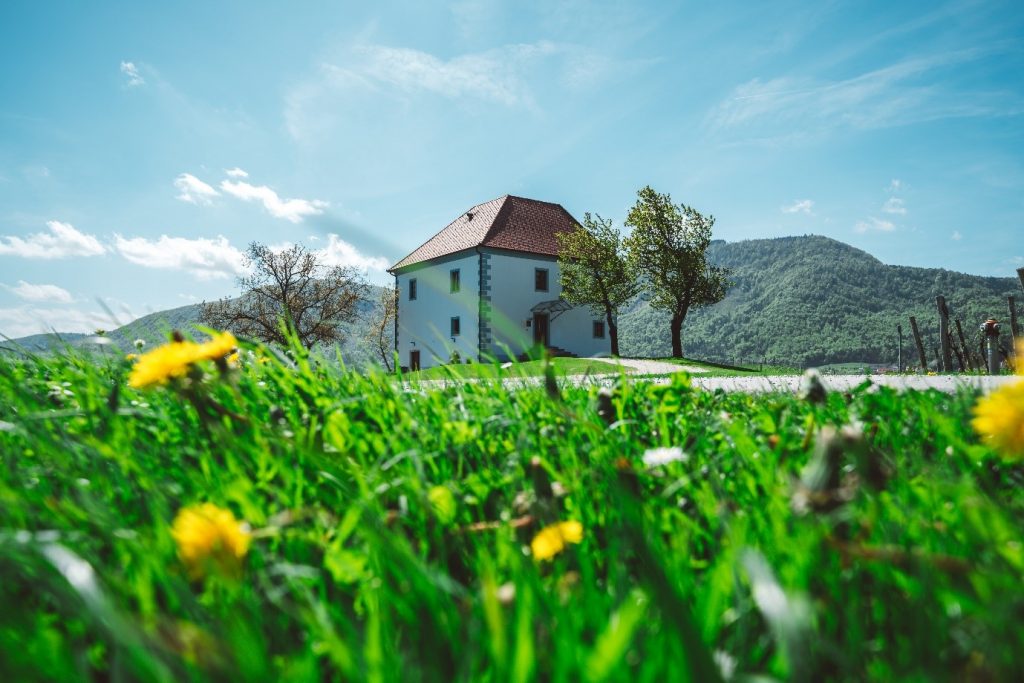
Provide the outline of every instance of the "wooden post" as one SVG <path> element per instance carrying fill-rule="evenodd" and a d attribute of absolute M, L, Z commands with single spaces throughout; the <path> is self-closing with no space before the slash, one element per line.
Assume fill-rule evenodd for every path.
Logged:
<path fill-rule="evenodd" d="M 901 373 L 903 372 L 903 360 L 902 356 L 903 344 L 903 337 L 902 326 L 898 324 L 897 326 L 898 342 L 898 372 Z"/>
<path fill-rule="evenodd" d="M 1012 295 L 1007 298 L 1010 316 L 1011 337 L 1015 340 L 1020 334 L 1020 330 L 1018 326 L 1015 299 Z"/>
<path fill-rule="evenodd" d="M 961 347 L 966 357 L 966 360 L 969 370 L 973 371 L 976 367 L 973 359 L 974 357 L 972 352 L 966 341 L 962 328 L 961 320 L 956 318 L 955 323 Z"/>
<path fill-rule="evenodd" d="M 949 372 L 953 372 L 952 356 L 950 347 L 949 320 L 949 313 L 944 296 L 940 295 L 936 297 L 936 303 L 939 315 L 939 330 L 941 350 L 941 364 L 940 371 Z"/>
<path fill-rule="evenodd" d="M 927 372 L 927 361 L 923 345 L 915 317 L 910 315 L 910 321 L 920 361 L 921 372 L 923 373 Z"/>
<path fill-rule="evenodd" d="M 950 333 L 948 338 L 948 342 L 956 356 L 961 374 L 966 371 L 965 361 L 964 356 L 961 352 L 960 348 L 956 345 L 955 341 Z"/>
<path fill-rule="evenodd" d="M 933 351 L 935 358 L 937 366 L 937 372 L 941 372 L 943 364 L 939 346 L 933 346 Z"/>
<path fill-rule="evenodd" d="M 1019 267 L 1016 271 L 1023 291 L 1024 289 L 1024 267 L 1020 268 Z"/>

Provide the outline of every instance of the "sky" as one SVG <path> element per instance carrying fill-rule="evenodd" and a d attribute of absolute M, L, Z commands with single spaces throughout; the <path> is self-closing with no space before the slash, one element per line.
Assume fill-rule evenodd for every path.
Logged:
<path fill-rule="evenodd" d="M 384 270 L 475 204 L 509 193 L 559 203 L 579 219 L 587 211 L 621 222 L 644 184 L 716 218 L 714 236 L 728 241 L 806 234 L 821 234 L 852 244 L 889 263 L 1009 277 L 1024 261 L 1024 2 L 618 2 L 465 0 L 456 2 L 249 2 L 100 3 L 5 0 L 0 6 L 0 331 L 11 338 L 43 331 L 79 332 L 111 328 L 151 312 L 235 294 L 248 243 L 303 244 L 331 264 L 356 266 L 375 284 L 390 281 Z"/>

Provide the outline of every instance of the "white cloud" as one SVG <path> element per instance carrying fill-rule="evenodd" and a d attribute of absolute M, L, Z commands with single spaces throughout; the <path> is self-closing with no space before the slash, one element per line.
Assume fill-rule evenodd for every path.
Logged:
<path fill-rule="evenodd" d="M 880 219 L 876 217 L 872 217 L 864 221 L 857 222 L 853 230 L 858 233 L 865 233 L 870 231 L 887 232 L 891 232 L 895 230 L 895 226 L 892 222 Z"/>
<path fill-rule="evenodd" d="M 115 250 L 130 262 L 152 268 L 184 270 L 201 280 L 208 280 L 227 277 L 245 272 L 245 258 L 243 253 L 231 245 L 225 237 L 189 239 L 164 235 L 153 241 L 143 237 L 126 238 L 115 234 Z"/>
<path fill-rule="evenodd" d="M 337 234 L 329 234 L 327 246 L 315 252 L 326 266 L 350 266 L 360 269 L 384 271 L 388 266 L 390 261 L 383 257 L 371 257 L 363 255 L 351 244 L 343 240 Z"/>
<path fill-rule="evenodd" d="M 145 81 L 140 74 L 136 65 L 133 62 L 123 61 L 120 64 L 120 70 L 127 78 L 127 83 L 128 87 L 137 87 L 145 84 Z"/>
<path fill-rule="evenodd" d="M 174 181 L 174 186 L 180 191 L 176 198 L 182 201 L 198 205 L 208 205 L 212 203 L 212 198 L 220 195 L 213 187 L 203 181 L 192 175 L 187 173 L 181 173 Z"/>
<path fill-rule="evenodd" d="M 457 98 L 467 95 L 508 105 L 529 103 L 530 96 L 518 70 L 527 63 L 556 53 L 560 48 L 551 42 L 542 41 L 535 44 L 513 45 L 480 53 L 462 55 L 446 61 L 428 53 L 412 49 L 380 46 L 364 46 L 359 51 L 365 59 L 357 70 L 360 75 L 407 91 L 422 90 L 433 92 L 449 98 Z"/>
<path fill-rule="evenodd" d="M 616 62 L 605 53 L 576 45 L 549 41 L 539 41 L 534 43 L 510 44 L 479 52 L 462 54 L 447 59 L 416 49 L 359 43 L 332 63 L 322 63 L 315 77 L 295 84 L 285 95 L 285 120 L 288 131 L 296 139 L 314 139 L 326 120 L 334 120 L 340 105 L 331 95 L 343 93 L 347 102 L 361 95 L 397 94 L 404 97 L 420 94 L 434 95 L 466 103 L 482 102 L 537 111 L 537 94 L 564 98 L 565 90 L 593 89 L 612 76 L 625 74 L 643 66 L 647 62 Z M 555 88 L 544 87 L 554 79 Z"/>
<path fill-rule="evenodd" d="M 36 305 L 24 305 L 10 308 L 0 308 L 0 335 L 14 339 L 29 335 L 56 331 L 62 333 L 74 332 L 88 333 L 98 329 L 112 329 L 118 326 L 118 322 L 126 324 L 127 320 L 115 321 L 105 312 L 83 310 L 67 308 L 43 308 Z"/>
<path fill-rule="evenodd" d="M 888 192 L 892 193 L 897 192 L 902 189 L 903 185 L 902 180 L 893 178 L 890 182 L 888 189 L 887 187 Z"/>
<path fill-rule="evenodd" d="M 46 259 L 57 259 L 80 256 L 82 257 L 95 256 L 105 253 L 106 249 L 95 236 L 85 234 L 74 228 L 71 224 L 58 221 L 50 221 L 46 223 L 50 231 L 30 235 L 24 238 L 15 236 L 0 237 L 0 255 L 13 255 L 25 258 Z"/>
<path fill-rule="evenodd" d="M 896 197 L 890 197 L 885 203 L 882 208 L 882 211 L 889 214 L 905 215 L 907 211 L 903 200 Z"/>
<path fill-rule="evenodd" d="M 247 172 L 237 167 L 233 167 L 235 168 L 225 170 L 225 174 L 230 177 L 235 178 L 246 178 L 250 175 Z"/>
<path fill-rule="evenodd" d="M 259 201 L 271 215 L 295 223 L 300 223 L 306 216 L 322 214 L 328 203 L 320 200 L 311 200 L 291 198 L 282 200 L 277 193 L 267 186 L 256 186 L 243 181 L 236 181 L 225 180 L 220 183 L 221 190 L 237 198 L 247 201 Z"/>
<path fill-rule="evenodd" d="M 4 285 L 8 290 L 23 299 L 35 302 L 44 302 L 48 301 L 58 303 L 71 303 L 73 299 L 70 293 L 66 290 L 58 286 L 49 284 L 31 284 L 19 279 L 17 286 L 10 286 Z"/>
<path fill-rule="evenodd" d="M 782 212 L 787 213 L 803 213 L 809 215 L 813 214 L 814 201 L 809 199 L 796 200 L 793 204 L 781 207 Z"/>
<path fill-rule="evenodd" d="M 957 65 L 974 61 L 988 54 L 982 50 L 962 50 L 908 59 L 842 80 L 823 80 L 800 76 L 783 76 L 764 80 L 756 78 L 736 86 L 731 94 L 711 110 L 707 120 L 714 129 L 730 129 L 760 126 L 755 134 L 760 140 L 775 133 L 785 137 L 801 137 L 842 128 L 871 129 L 920 123 L 951 118 L 1013 116 L 1024 112 L 1024 96 L 1009 91 L 971 90 L 955 87 L 945 73 Z M 767 132 L 764 125 L 776 130 Z"/>
<path fill-rule="evenodd" d="M 958 230 L 954 230 L 950 238 L 951 239 L 955 241 L 959 241 L 962 239 L 962 235 Z"/>

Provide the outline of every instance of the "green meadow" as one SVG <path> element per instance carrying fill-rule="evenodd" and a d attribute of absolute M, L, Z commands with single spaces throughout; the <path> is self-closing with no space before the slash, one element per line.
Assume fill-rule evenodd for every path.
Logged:
<path fill-rule="evenodd" d="M 620 376 L 611 390 L 570 385 L 549 370 L 545 382 L 510 390 L 486 379 L 436 388 L 382 374 L 360 375 L 292 349 L 287 355 L 245 342 L 238 367 L 204 361 L 170 384 L 142 390 L 127 386 L 131 363 L 119 354 L 86 358 L 70 350 L 45 356 L 5 353 L 0 358 L 0 663 L 3 680 L 715 681 L 1018 680 L 1024 649 L 1024 469 L 1001 460 L 970 429 L 974 393 L 900 392 L 864 385 L 819 399 L 697 391 L 682 374 L 661 386 Z M 234 566 L 190 572 L 171 529 L 181 509 L 209 502 L 245 521 L 250 544 Z M 530 550 L 538 531 L 560 522 L 579 522 L 583 535 L 546 560 Z"/>

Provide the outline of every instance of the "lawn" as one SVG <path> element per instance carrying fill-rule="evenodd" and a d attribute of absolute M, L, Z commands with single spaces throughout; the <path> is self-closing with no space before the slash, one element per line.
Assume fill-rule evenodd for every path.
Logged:
<path fill-rule="evenodd" d="M 514 362 L 510 364 L 484 363 L 449 364 L 403 374 L 404 380 L 487 379 L 525 377 L 539 377 L 545 373 L 545 361 L 535 360 L 533 361 Z M 558 357 L 551 359 L 550 364 L 556 376 L 577 376 L 618 374 L 623 371 L 629 373 L 634 371 L 630 368 L 622 368 L 615 364 L 597 359 L 585 358 Z"/>
<path fill-rule="evenodd" d="M 1018 677 L 1024 644 L 1024 471 L 1014 456 L 982 444 L 969 423 L 977 395 L 890 391 L 868 385 L 815 402 L 788 396 L 697 391 L 680 375 L 664 386 L 620 378 L 613 388 L 528 386 L 509 391 L 496 383 L 460 383 L 434 389 L 341 371 L 336 365 L 246 344 L 238 361 L 163 358 L 164 370 L 180 370 L 170 382 L 136 389 L 141 371 L 126 358 L 0 357 L 0 656 L 5 680 L 330 680 L 419 681 L 1011 680 Z"/>

